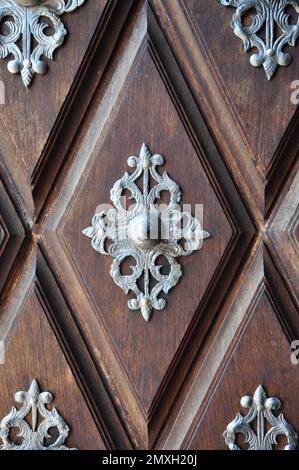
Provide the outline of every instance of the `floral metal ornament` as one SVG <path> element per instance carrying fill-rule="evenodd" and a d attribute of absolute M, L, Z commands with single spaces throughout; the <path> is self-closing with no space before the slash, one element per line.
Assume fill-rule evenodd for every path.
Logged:
<path fill-rule="evenodd" d="M 63 23 L 60 18 L 63 13 L 70 12 L 74 10 L 85 2 L 85 0 L 0 0 L 0 21 L 7 31 L 0 34 L 0 58 L 5 58 L 10 55 L 14 57 L 7 64 L 8 71 L 13 74 L 21 73 L 22 80 L 25 86 L 29 86 L 35 73 L 40 74 L 46 74 L 48 66 L 42 57 L 53 59 L 54 52 L 63 42 L 67 32 Z"/>
<path fill-rule="evenodd" d="M 153 309 L 162 310 L 166 307 L 166 300 L 158 296 L 163 292 L 167 294 L 178 282 L 182 275 L 182 269 L 176 258 L 188 255 L 201 247 L 203 239 L 207 238 L 211 235 L 202 229 L 199 220 L 186 211 L 182 211 L 179 205 L 181 198 L 181 191 L 179 185 L 172 180 L 165 171 L 161 176 L 156 169 L 164 163 L 163 157 L 158 154 L 152 155 L 148 147 L 143 143 L 139 157 L 131 156 L 128 160 L 128 166 L 135 170 L 131 173 L 126 172 L 123 177 L 115 183 L 110 193 L 110 197 L 114 208 L 96 213 L 92 221 L 92 225 L 83 231 L 86 236 L 92 239 L 92 247 L 101 254 L 110 255 L 115 258 L 112 264 L 110 274 L 115 282 L 126 294 L 133 293 L 134 297 L 128 300 L 128 309 L 133 310 L 141 310 L 142 315 L 146 322 L 150 319 Z M 136 265 L 131 267 L 133 273 L 126 275 L 121 273 L 121 265 L 127 257 L 134 257 Z M 135 204 L 127 209 L 122 197 L 125 190 L 130 191 L 130 199 L 134 200 Z M 157 206 L 156 202 L 161 196 L 162 191 L 169 193 L 169 200 L 168 204 Z M 158 264 L 160 256 L 167 260 L 169 269 L 168 275 L 162 272 L 162 265 Z M 143 177 L 143 192 L 136 182 Z M 140 287 L 140 281 L 143 276 L 143 288 Z M 109 239 L 111 243 L 107 250 L 106 245 Z M 156 184 L 150 188 L 151 180 Z M 151 279 L 155 281 L 152 287 Z"/>
<path fill-rule="evenodd" d="M 18 391 L 15 395 L 15 402 L 23 404 L 19 410 L 12 406 L 11 412 L 0 422 L 0 437 L 3 443 L 0 447 L 0 450 L 76 450 L 70 449 L 64 444 L 68 436 L 70 429 L 64 420 L 55 408 L 48 410 L 45 406 L 53 401 L 52 393 L 46 392 L 41 393 L 36 380 L 33 380 L 28 391 Z M 59 435 L 55 442 L 49 446 L 45 446 L 44 440 L 52 437 L 48 433 L 50 428 L 57 428 Z M 10 435 L 12 427 L 19 429 L 17 436 L 22 439 L 21 443 L 15 443 Z M 31 425 L 29 425 L 26 417 L 31 414 Z M 39 414 L 43 419 L 38 426 L 39 418 Z"/>
<path fill-rule="evenodd" d="M 228 425 L 224 433 L 225 441 L 230 450 L 240 450 L 236 443 L 237 434 L 241 433 L 245 435 L 245 442 L 248 446 L 248 450 L 273 450 L 273 445 L 277 445 L 277 437 L 281 435 L 285 435 L 287 439 L 287 444 L 283 450 L 295 450 L 298 442 L 298 437 L 294 429 L 286 420 L 282 413 L 277 416 L 272 411 L 279 410 L 282 405 L 280 400 L 275 397 L 268 398 L 266 393 L 260 384 L 253 396 L 250 395 L 242 397 L 241 402 L 242 407 L 249 409 L 248 414 L 244 416 L 238 413 L 234 420 Z M 256 431 L 250 426 L 256 419 Z M 270 424 L 271 428 L 266 431 L 266 421 Z"/>
<path fill-rule="evenodd" d="M 283 50 L 284 45 L 295 46 L 299 33 L 299 16 L 295 24 L 289 23 L 290 15 L 286 12 L 286 7 L 292 6 L 298 16 L 299 14 L 299 4 L 298 0 L 220 0 L 221 4 L 225 6 L 231 6 L 237 8 L 232 20 L 232 27 L 235 34 L 244 42 L 244 48 L 246 52 L 255 47 L 258 51 L 252 54 L 250 58 L 251 64 L 256 67 L 263 65 L 269 81 L 271 79 L 278 65 L 285 66 L 289 65 L 292 59 L 291 55 Z M 243 24 L 242 17 L 251 9 L 255 9 L 251 24 Z M 262 31 L 265 26 L 265 38 L 263 40 Z M 279 30 L 279 34 L 275 33 Z"/>

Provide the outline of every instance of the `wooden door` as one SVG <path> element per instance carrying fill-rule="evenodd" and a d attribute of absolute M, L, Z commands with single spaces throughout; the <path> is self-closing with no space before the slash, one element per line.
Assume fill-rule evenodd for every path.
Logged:
<path fill-rule="evenodd" d="M 6 59 L 0 61 L 0 77 L 5 87 L 5 101 L 0 110 L 0 236 L 1 338 L 5 344 L 5 363 L 0 366 L 0 420 L 10 412 L 16 391 L 27 391 L 35 378 L 41 391 L 51 391 L 57 409 L 70 428 L 66 446 L 85 449 L 228 449 L 222 433 L 239 411 L 246 414 L 239 401 L 262 385 L 269 396 L 281 399 L 285 418 L 299 432 L 299 367 L 291 359 L 291 343 L 299 337 L 298 296 L 298 108 L 291 99 L 292 83 L 299 78 L 298 47 L 285 47 L 294 59 L 288 67 L 278 66 L 270 82 L 263 68 L 252 66 L 239 38 L 232 32 L 231 21 L 236 9 L 213 0 L 89 0 L 62 18 L 69 34 L 44 75 L 36 75 L 27 89 L 18 74 L 9 74 Z M 99 203 L 109 203 L 111 186 L 128 170 L 127 157 L 138 154 L 144 141 L 154 154 L 163 154 L 165 171 L 181 186 L 184 203 L 203 205 L 203 226 L 211 234 L 200 250 L 179 260 L 184 272 L 178 284 L 165 297 L 168 306 L 162 311 L 155 310 L 147 323 L 139 312 L 128 310 L 127 297 L 109 275 L 112 258 L 96 252 L 81 231 L 89 225 Z M 295 24 L 296 12 L 290 5 L 291 23 Z M 282 437 L 275 448 L 287 445 Z M 53 432 L 49 445 L 58 435 Z"/>

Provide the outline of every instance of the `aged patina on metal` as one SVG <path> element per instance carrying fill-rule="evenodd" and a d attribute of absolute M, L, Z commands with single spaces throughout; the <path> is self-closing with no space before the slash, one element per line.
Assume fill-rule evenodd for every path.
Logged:
<path fill-rule="evenodd" d="M 125 293 L 133 292 L 136 296 L 128 301 L 128 307 L 132 310 L 141 310 L 143 317 L 146 321 L 150 319 L 153 309 L 162 310 L 166 307 L 166 300 L 158 296 L 162 292 L 167 293 L 176 285 L 183 274 L 181 266 L 176 259 L 181 256 L 186 256 L 201 247 L 203 239 L 210 237 L 209 233 L 201 228 L 199 220 L 186 211 L 182 211 L 179 205 L 181 198 L 181 188 L 164 172 L 161 176 L 157 171 L 157 167 L 162 165 L 164 161 L 163 157 L 158 154 L 152 155 L 147 145 L 143 143 L 139 157 L 131 156 L 128 160 L 128 165 L 135 170 L 130 174 L 126 172 L 124 176 L 114 184 L 109 196 L 115 208 L 109 210 L 96 213 L 92 221 L 92 225 L 82 232 L 92 240 L 92 247 L 101 254 L 110 255 L 115 258 L 112 264 L 110 273 L 115 283 L 123 289 Z M 127 257 L 133 257 L 136 262 L 131 275 L 122 275 L 121 270 L 121 265 Z M 130 196 L 135 202 L 133 209 L 127 210 L 122 203 L 122 195 L 125 190 L 130 191 Z M 164 190 L 169 193 L 169 203 L 160 211 L 156 204 Z M 161 273 L 162 266 L 155 264 L 161 255 L 165 257 L 169 265 L 169 274 Z M 143 180 L 143 190 L 142 192 L 136 182 L 141 176 Z M 138 281 L 144 275 L 144 289 L 139 288 Z M 156 281 L 155 285 L 150 289 L 150 276 Z M 113 240 L 107 251 L 105 245 L 107 240 Z M 156 184 L 150 189 L 150 177 Z M 182 230 L 182 222 L 185 228 Z"/>
<path fill-rule="evenodd" d="M 0 0 L 0 21 L 6 26 L 7 32 L 0 34 L 0 58 L 5 58 L 11 55 L 14 57 L 7 64 L 8 71 L 13 74 L 20 73 L 25 87 L 29 86 L 35 74 L 43 75 L 48 71 L 48 65 L 43 58 L 53 59 L 54 51 L 62 44 L 67 33 L 67 31 L 60 17 L 63 14 L 74 10 L 85 2 L 85 0 Z M 49 35 L 49 27 L 54 31 Z"/>

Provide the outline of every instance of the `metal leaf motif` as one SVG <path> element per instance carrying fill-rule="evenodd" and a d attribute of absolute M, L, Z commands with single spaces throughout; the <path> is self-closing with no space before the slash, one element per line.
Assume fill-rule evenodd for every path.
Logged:
<path fill-rule="evenodd" d="M 14 58 L 8 62 L 7 67 L 9 72 L 15 74 L 20 73 L 25 87 L 29 86 L 35 74 L 46 74 L 48 66 L 42 57 L 53 59 L 54 51 L 62 44 L 67 33 L 64 25 L 59 16 L 67 12 L 71 12 L 83 4 L 86 0 L 48 0 L 40 1 L 40 6 L 22 6 L 20 1 L 8 0 L 0 0 L 0 20 L 8 31 L 0 35 L 0 58 L 4 58 L 11 54 Z M 49 32 L 49 26 L 53 30 L 52 34 L 45 34 Z M 18 40 L 22 37 L 22 46 L 20 46 Z M 33 39 L 36 44 L 32 50 Z M 47 18 L 48 22 L 43 19 Z"/>
<path fill-rule="evenodd" d="M 56 409 L 49 410 L 45 407 L 53 401 L 52 393 L 46 392 L 41 393 L 36 380 L 33 380 L 28 391 L 20 391 L 15 394 L 15 402 L 23 404 L 19 410 L 12 406 L 11 412 L 0 422 L 0 438 L 3 443 L 0 447 L 0 450 L 76 450 L 70 449 L 64 444 L 69 434 L 69 427 Z M 44 446 L 44 440 L 52 437 L 48 432 L 50 428 L 56 428 L 57 428 L 59 435 L 55 442 L 48 446 Z M 21 444 L 13 442 L 10 436 L 11 428 L 15 428 L 19 429 L 17 437 L 23 438 Z M 31 412 L 31 426 L 24 420 Z M 38 415 L 44 418 L 38 426 Z"/>
<path fill-rule="evenodd" d="M 234 7 L 237 9 L 232 20 L 232 27 L 235 33 L 243 42 L 246 53 L 252 48 L 256 48 L 258 52 L 252 54 L 250 58 L 251 64 L 256 67 L 263 65 L 269 81 L 271 79 L 278 65 L 285 66 L 289 65 L 292 59 L 291 55 L 282 50 L 285 45 L 295 46 L 299 34 L 299 15 L 295 25 L 289 22 L 290 15 L 286 11 L 287 6 L 292 6 L 298 16 L 299 14 L 299 0 L 219 0 L 222 5 Z M 243 16 L 254 7 L 255 13 L 251 18 L 251 24 L 244 24 L 242 20 Z M 266 27 L 265 42 L 259 34 L 264 26 Z M 276 37 L 276 29 L 282 32 Z"/>
<path fill-rule="evenodd" d="M 172 180 L 165 171 L 161 176 L 156 168 L 164 163 L 163 156 L 157 154 L 152 155 L 148 147 L 143 143 L 139 157 L 131 156 L 128 160 L 128 165 L 133 169 L 133 173 L 126 172 L 122 178 L 115 182 L 109 196 L 115 208 L 95 214 L 92 221 L 92 225 L 82 232 L 91 239 L 93 249 L 104 255 L 111 255 L 114 259 L 111 267 L 110 274 L 114 281 L 127 295 L 130 291 L 134 294 L 134 298 L 128 300 L 128 306 L 130 310 L 141 310 L 143 318 L 148 322 L 151 317 L 153 309 L 162 310 L 166 307 L 166 300 L 158 296 L 163 292 L 167 294 L 179 281 L 183 274 L 181 266 L 176 259 L 181 256 L 186 256 L 201 247 L 203 239 L 210 237 L 209 233 L 201 228 L 199 220 L 186 211 L 182 212 L 179 205 L 181 198 L 181 191 L 179 185 Z M 169 195 L 169 203 L 159 214 L 163 225 L 164 221 L 170 221 L 168 239 L 163 238 L 149 247 L 136 246 L 127 235 L 131 222 L 150 213 L 152 207 L 161 196 L 161 191 L 167 191 Z M 131 268 L 133 273 L 125 275 L 121 274 L 121 265 L 127 257 L 133 257 L 136 264 Z M 131 199 L 135 201 L 134 208 L 126 209 L 121 199 L 125 190 L 129 191 Z M 162 266 L 156 264 L 160 256 L 167 260 L 169 267 L 168 274 L 162 274 Z M 183 218 L 186 222 L 186 228 L 183 235 L 179 227 Z M 143 193 L 139 188 L 136 181 L 143 176 Z M 144 275 L 143 290 L 138 284 L 138 280 Z M 156 281 L 154 287 L 150 289 L 150 276 Z M 150 189 L 150 177 L 156 184 Z M 108 240 L 112 241 L 108 249 L 105 248 Z M 183 237 L 185 241 L 185 246 L 179 243 Z"/>
<path fill-rule="evenodd" d="M 249 410 L 246 416 L 242 416 L 239 412 L 235 418 L 227 427 L 224 433 L 224 439 L 230 450 L 241 450 L 236 443 L 236 438 L 238 433 L 242 433 L 245 437 L 245 442 L 248 446 L 248 450 L 273 450 L 273 445 L 277 445 L 277 437 L 281 435 L 285 435 L 287 439 L 287 444 L 283 450 L 294 450 L 297 448 L 298 436 L 293 428 L 286 420 L 283 414 L 276 415 L 272 412 L 281 408 L 281 403 L 279 399 L 275 397 L 268 398 L 266 392 L 260 384 L 252 398 L 251 394 L 241 398 L 241 405 Z M 250 425 L 256 420 L 256 433 Z M 267 432 L 266 430 L 266 421 L 272 426 Z"/>

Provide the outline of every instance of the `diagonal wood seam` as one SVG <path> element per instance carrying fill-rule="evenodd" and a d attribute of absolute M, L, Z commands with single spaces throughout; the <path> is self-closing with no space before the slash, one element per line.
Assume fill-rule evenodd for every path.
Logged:
<path fill-rule="evenodd" d="M 209 52 L 209 50 L 204 37 L 199 29 L 196 25 L 194 20 L 190 14 L 186 6 L 183 2 L 180 2 L 180 6 L 192 28 L 197 39 L 197 43 L 199 43 L 202 49 L 202 53 L 205 55 L 205 60 L 209 64 L 215 75 L 215 80 L 220 89 L 224 91 L 222 95 L 226 104 L 227 110 L 231 110 L 233 114 L 234 120 L 237 124 L 238 131 L 242 137 L 246 146 L 248 154 L 250 157 L 262 181 L 265 179 L 264 175 L 259 166 L 255 161 L 249 141 L 249 137 L 246 128 L 234 103 L 231 99 L 225 83 L 220 74 L 217 67 L 215 61 Z"/>
<path fill-rule="evenodd" d="M 34 229 L 34 237 L 35 241 L 39 241 L 41 237 L 41 232 L 40 234 L 39 226 L 35 226 Z M 12 318 L 13 314 L 13 312 L 11 309 L 10 315 L 7 316 L 10 318 Z M 18 307 L 17 310 L 18 312 Z"/>
<path fill-rule="evenodd" d="M 33 226 L 33 202 L 31 193 L 26 183 L 24 187 L 23 183 L 19 184 L 21 182 L 15 180 L 8 168 L 2 154 L 0 154 L 0 175 L 1 181 L 15 211 L 18 217 L 26 232 L 29 232 Z"/>
<path fill-rule="evenodd" d="M 143 437 L 146 432 L 146 418 L 140 405 L 137 397 L 132 389 L 131 383 L 120 362 L 114 352 L 110 337 L 104 329 L 100 327 L 98 316 L 96 315 L 97 307 L 91 299 L 87 298 L 81 285 L 80 278 L 72 267 L 69 266 L 70 262 L 61 243 L 56 244 L 52 237 L 40 241 L 44 256 L 47 256 L 47 262 L 53 271 L 59 274 L 63 270 L 68 269 L 69 276 L 69 280 L 73 287 L 73 290 L 76 294 L 76 298 L 68 297 L 68 303 L 72 311 L 76 312 L 76 317 L 80 325 L 80 330 L 84 332 L 85 344 L 92 344 L 92 354 L 101 369 L 101 375 L 107 385 L 111 398 L 114 402 L 125 426 L 129 433 L 133 441 L 134 447 L 146 446 L 146 442 Z M 134 403 L 134 408 L 127 408 L 129 403 Z M 114 372 L 113 381 L 111 377 L 110 367 Z M 88 323 L 83 322 L 88 317 Z M 53 255 L 54 251 L 56 255 L 54 259 Z M 82 311 L 83 315 L 79 315 Z"/>
<path fill-rule="evenodd" d="M 279 269 L 284 272 L 284 277 L 292 296 L 297 303 L 299 300 L 299 291 L 297 286 L 297 282 L 299 270 L 299 266 L 297 244 L 292 237 L 292 230 L 298 219 L 299 187 L 299 168 L 297 163 L 294 168 L 292 173 L 286 182 L 284 194 L 282 194 L 276 205 L 276 211 L 267 230 L 268 244 L 275 258 L 280 265 Z"/>
<path fill-rule="evenodd" d="M 0 213 L 0 257 L 1 257 L 6 245 L 7 245 L 8 240 L 9 236 L 9 232 L 6 226 L 5 222 Z"/>
<path fill-rule="evenodd" d="M 3 231 L 4 229 L 4 239 L 1 246 L 0 253 L 1 258 L 0 275 L 1 304 L 0 313 L 5 302 L 10 288 L 13 284 L 17 275 L 21 265 L 20 260 L 25 252 L 28 244 L 28 236 L 30 239 L 30 233 L 31 219 L 25 208 L 25 204 L 21 196 L 18 192 L 16 185 L 9 174 L 4 162 L 0 158 L 0 185 L 1 213 L 0 217 Z M 4 331 L 2 335 L 6 336 Z"/>
<path fill-rule="evenodd" d="M 273 279 L 266 266 L 271 266 L 271 271 L 277 272 L 273 265 L 266 248 L 261 240 L 257 239 L 247 264 L 237 285 L 237 291 L 228 298 L 214 328 L 215 334 L 209 334 L 213 339 L 206 344 L 200 353 L 189 380 L 184 384 L 174 410 L 172 410 L 172 416 L 157 445 L 162 449 L 177 449 L 186 448 L 191 441 L 199 421 L 208 405 L 212 401 L 213 395 L 230 358 L 245 329 L 260 293 L 266 289 L 269 294 L 276 311 L 279 321 L 289 342 L 295 338 L 299 331 L 299 322 L 294 305 L 290 299 L 293 309 L 292 317 L 287 321 L 280 310 L 281 301 L 277 304 L 275 292 L 272 288 Z M 279 277 L 278 283 L 282 281 Z"/>
<path fill-rule="evenodd" d="M 131 7 L 133 0 L 128 0 L 128 2 L 119 2 L 116 0 L 109 0 L 104 10 L 97 28 L 87 49 L 78 71 L 61 109 L 58 114 L 57 118 L 45 145 L 38 164 L 32 177 L 33 195 L 36 208 L 36 220 L 43 217 L 43 212 L 56 180 L 64 165 L 76 134 L 80 128 L 83 117 L 89 104 L 100 75 L 104 74 L 106 66 L 117 41 L 125 20 Z M 117 25 L 113 37 L 109 36 L 109 31 L 116 23 Z M 69 120 L 68 117 L 74 115 L 79 117 L 75 120 Z M 68 121 L 68 131 L 66 134 L 64 125 Z M 97 67 L 97 73 L 94 73 L 94 67 Z M 80 100 L 75 99 L 80 95 Z M 49 180 L 49 174 L 53 175 Z"/>
<path fill-rule="evenodd" d="M 6 295 L 2 300 L 1 307 L 0 338 L 5 344 L 9 341 L 15 327 L 20 310 L 26 296 L 35 274 L 36 260 L 36 247 L 31 242 L 23 244 L 20 256 L 22 259 L 22 270 L 19 266 L 16 270 L 16 274 L 14 278 L 9 280 L 10 281 L 6 287 Z"/>
<path fill-rule="evenodd" d="M 295 254 L 299 252 L 299 241 L 296 237 L 295 232 L 298 225 L 299 219 L 299 208 L 298 205 L 286 229 L 287 234 L 290 241 L 293 247 L 294 251 Z"/>
<path fill-rule="evenodd" d="M 97 408 L 91 395 L 85 379 L 82 372 L 79 368 L 73 352 L 72 351 L 68 343 L 66 336 L 66 331 L 62 331 L 56 317 L 57 317 L 52 310 L 48 299 L 46 296 L 38 277 L 35 276 L 34 283 L 31 287 L 32 290 L 35 289 L 40 304 L 43 310 L 49 324 L 59 344 L 59 346 L 70 368 L 81 393 L 82 397 L 86 404 L 88 409 L 105 444 L 106 448 L 112 448 L 114 447 L 106 428 L 101 418 L 96 411 Z M 40 272 L 38 276 L 42 276 Z M 46 282 L 48 282 L 47 278 Z M 82 341 L 81 346 L 82 348 Z"/>
<path fill-rule="evenodd" d="M 31 176 L 31 180 L 33 188 L 36 186 L 41 172 L 47 161 L 51 148 L 59 137 L 64 122 L 67 118 L 72 103 L 80 91 L 80 87 L 83 82 L 89 66 L 93 59 L 94 54 L 99 42 L 100 42 L 104 31 L 108 24 L 116 4 L 116 0 L 109 0 L 102 14 L 98 25 L 89 45 L 87 46 L 85 54 L 76 73 L 76 75 L 65 99 L 59 111 L 58 115 L 49 135 L 47 141 Z"/>
<path fill-rule="evenodd" d="M 82 397 L 94 420 L 96 426 L 107 448 L 111 449 L 115 448 L 113 440 L 106 427 L 98 411 L 99 407 L 95 405 L 95 401 L 91 393 L 81 369 L 80 369 L 69 345 L 69 338 L 65 338 L 66 331 L 62 331 L 57 321 L 56 315 L 52 310 L 39 278 L 41 274 L 37 268 L 37 256 L 38 248 L 35 243 L 31 243 L 23 257 L 23 270 L 18 272 L 18 276 L 14 283 L 9 290 L 9 294 L 5 302 L 1 307 L 0 339 L 5 342 L 6 348 L 12 338 L 20 317 L 20 313 L 24 304 L 29 297 L 33 289 L 35 289 L 41 306 L 52 330 L 59 344 L 61 350 L 70 368 L 81 393 Z M 85 354 L 85 360 L 90 361 L 89 354 L 85 351 L 86 347 L 85 343 L 81 341 L 80 353 Z M 129 448 L 128 440 L 124 445 Z M 111 422 L 115 418 L 110 414 Z M 77 335 L 82 336 L 77 329 Z M 44 282 L 49 283 L 48 277 Z M 56 285 L 57 292 L 56 297 L 58 294 L 58 286 Z M 69 310 L 67 304 L 65 310 Z M 87 367 L 88 362 L 84 365 Z"/>
<path fill-rule="evenodd" d="M 159 0 L 150 0 L 155 7 L 156 14 L 159 18 L 159 24 L 163 30 L 163 23 L 167 22 L 167 30 L 165 34 L 173 51 L 180 50 L 180 65 L 184 70 L 187 66 L 186 73 L 194 92 L 194 98 L 204 112 L 208 128 L 213 129 L 218 143 L 222 141 L 222 153 L 237 185 L 244 196 L 244 200 L 252 218 L 256 212 L 259 220 L 263 221 L 264 195 L 264 188 L 255 166 L 249 155 L 243 140 L 240 136 L 240 131 L 236 125 L 234 118 L 227 106 L 224 96 L 221 94 L 219 85 L 208 64 L 208 59 L 201 48 L 193 48 L 197 41 L 180 4 L 176 3 L 176 9 L 170 2 L 164 3 Z M 224 107 L 227 111 L 225 117 L 219 116 L 217 110 Z M 236 163 L 234 156 L 235 152 L 240 155 L 242 167 Z M 183 37 L 176 32 L 184 29 Z M 192 55 L 186 55 L 189 50 L 193 51 Z M 244 177 L 246 173 L 249 177 L 247 182 Z M 196 77 L 196 80 L 191 80 L 189 76 Z M 226 135 L 227 139 L 222 139 L 222 135 Z"/>
<path fill-rule="evenodd" d="M 43 251 L 43 247 L 39 245 L 38 253 L 37 272 L 36 276 L 38 281 L 42 287 L 43 294 L 47 302 L 51 302 L 50 308 L 52 321 L 65 339 L 66 346 L 65 346 L 72 358 L 72 363 L 76 368 L 76 374 L 81 377 L 81 382 L 85 384 L 85 389 L 89 391 L 90 399 L 93 403 L 93 407 L 101 426 L 104 431 L 109 448 L 131 448 L 132 446 L 128 437 L 123 430 L 119 428 L 119 417 L 106 389 L 103 378 L 97 365 L 95 362 L 87 340 L 70 305 L 59 287 L 58 280 L 51 268 L 48 262 L 47 256 Z M 75 348 L 71 348 L 74 343 Z"/>
<path fill-rule="evenodd" d="M 106 116 L 108 115 L 110 119 L 99 121 L 103 123 L 99 125 L 95 118 L 96 126 L 94 131 L 89 129 L 85 138 L 88 146 L 88 151 L 80 151 L 79 155 L 82 160 L 83 168 L 81 167 L 79 172 L 74 169 L 74 173 L 70 172 L 68 178 L 71 184 L 66 186 L 69 192 L 69 196 L 63 201 L 64 207 L 60 207 L 58 211 L 55 209 L 55 214 L 60 213 L 64 213 L 65 218 L 67 214 L 67 210 L 65 208 L 74 191 L 74 186 L 79 183 L 74 182 L 74 178 L 79 182 L 81 175 L 85 169 L 85 165 L 87 164 L 87 159 L 84 155 L 88 155 L 93 152 L 89 146 L 91 142 L 95 142 L 98 138 L 94 135 L 99 135 L 102 130 L 103 134 L 105 131 L 105 122 L 110 122 L 112 118 L 111 116 L 115 112 L 114 105 L 116 98 L 120 96 L 118 94 L 114 95 L 110 93 L 109 98 L 113 100 L 109 107 L 104 97 L 101 102 L 106 112 Z M 236 228 L 235 222 L 233 226 L 234 231 L 234 235 L 232 239 L 231 244 L 227 249 L 227 253 L 232 251 L 238 237 L 240 233 Z M 50 221 L 51 230 L 56 229 L 59 221 L 55 215 L 53 217 L 50 213 L 49 219 Z M 138 56 L 136 44 L 136 39 L 132 43 L 135 44 L 136 52 L 132 54 L 133 61 L 131 65 L 132 69 L 134 68 L 134 62 Z M 97 110 L 97 115 L 102 119 L 103 114 L 101 104 Z M 120 77 L 124 76 L 128 77 L 128 73 L 119 73 L 121 72 L 115 74 L 115 76 Z M 181 354 L 179 350 L 176 356 L 175 356 L 171 366 L 177 362 L 178 355 Z M 146 46 L 143 39 L 139 44 L 139 49 Z M 158 403 L 160 394 L 163 390 L 163 385 L 157 396 L 156 403 Z M 153 409 L 151 412 L 150 410 L 149 419 L 155 408 L 155 403 L 153 403 Z M 123 82 L 119 83 L 119 89 L 122 90 Z M 74 269 L 74 265 L 71 260 L 71 256 L 69 256 L 69 263 L 70 261 Z M 143 25 L 143 29 L 147 32 L 147 25 Z M 165 377 L 165 384 L 168 380 L 168 373 Z M 214 284 L 215 278 L 213 278 L 213 283 L 211 280 L 210 287 Z M 126 67 L 128 67 L 128 62 L 126 58 L 125 63 Z M 61 232 L 63 225 L 60 225 L 59 232 Z M 88 165 L 91 164 L 91 159 L 89 159 Z M 127 47 L 126 51 L 130 50 L 130 47 Z M 90 131 L 93 137 L 89 136 Z M 118 68 L 122 65 L 118 63 Z M 67 246 L 65 246 L 65 250 L 67 251 Z M 221 265 L 218 270 L 221 271 Z M 76 270 L 78 275 L 80 276 L 77 269 Z M 54 214 L 54 210 L 50 212 Z M 224 259 L 228 256 L 224 256 L 223 259 Z M 63 243 L 61 239 L 60 238 L 60 242 Z M 135 400 L 137 397 L 135 394 Z M 93 301 L 94 305 L 96 303 Z M 219 186 L 218 191 L 219 193 Z"/>
<path fill-rule="evenodd" d="M 193 21 L 181 1 L 177 3 L 175 8 L 171 2 L 161 2 L 161 0 L 150 0 L 155 7 L 157 19 L 166 36 L 174 54 L 176 54 L 181 67 L 185 72 L 194 91 L 194 97 L 201 108 L 205 117 L 207 126 L 211 131 L 217 144 L 222 151 L 223 156 L 236 184 L 243 195 L 244 202 L 253 220 L 257 219 L 256 223 L 262 226 L 265 218 L 270 217 L 277 194 L 282 190 L 283 182 L 294 158 L 289 158 L 286 164 L 285 152 L 288 147 L 288 140 L 295 135 L 298 128 L 298 110 L 293 116 L 274 154 L 274 161 L 266 180 L 260 176 L 244 145 L 244 139 L 240 138 L 242 132 L 235 120 L 235 113 L 231 108 L 231 101 L 226 93 L 221 92 L 225 86 L 216 72 L 202 37 L 197 28 L 192 26 Z M 225 109 L 225 113 L 218 114 L 220 109 Z M 239 156 L 237 164 L 234 154 Z M 192 55 L 186 53 L 192 49 Z M 197 43 L 200 47 L 193 47 Z M 283 165 L 279 165 L 282 161 Z"/>
<path fill-rule="evenodd" d="M 249 141 L 249 136 L 238 111 L 234 103 L 231 99 L 225 83 L 222 79 L 217 66 L 213 58 L 209 53 L 209 50 L 204 38 L 199 29 L 196 25 L 193 18 L 189 13 L 186 6 L 182 0 L 179 0 L 181 7 L 184 12 L 196 35 L 199 43 L 202 47 L 208 63 L 209 63 L 215 74 L 215 79 L 218 83 L 221 89 L 226 91 L 223 94 L 225 100 L 227 104 L 227 110 L 232 110 L 234 114 L 235 118 L 238 122 L 239 128 L 247 145 L 248 150 L 263 183 L 267 189 L 267 187 L 273 173 L 278 166 L 283 157 L 283 151 L 284 143 L 287 142 L 289 134 L 294 130 L 294 124 L 298 123 L 298 110 L 296 110 L 290 121 L 284 134 L 282 135 L 281 140 L 278 144 L 276 149 L 266 167 L 262 170 L 259 164 L 255 163 L 254 157 Z"/>

